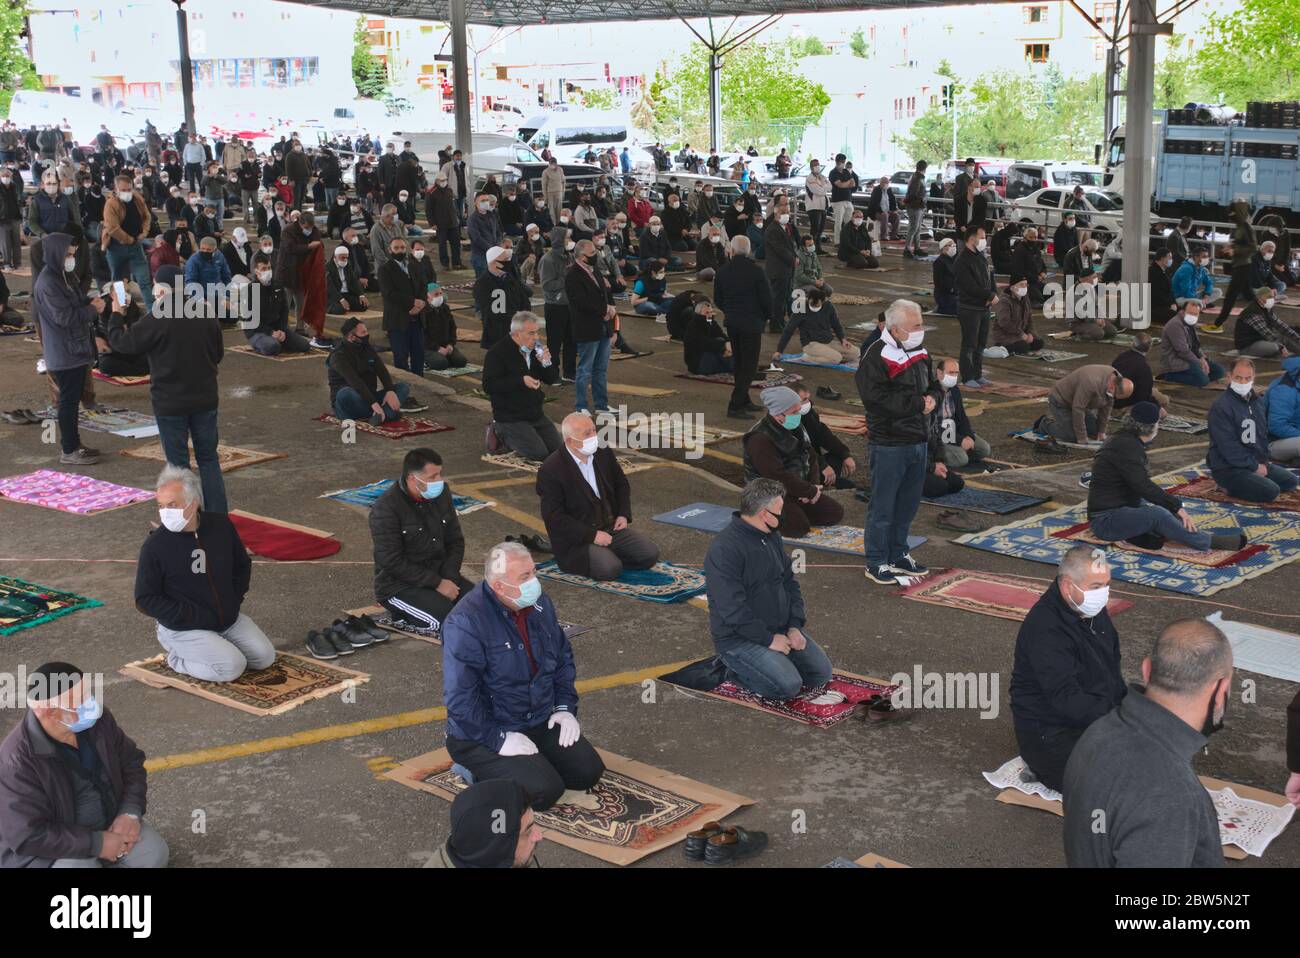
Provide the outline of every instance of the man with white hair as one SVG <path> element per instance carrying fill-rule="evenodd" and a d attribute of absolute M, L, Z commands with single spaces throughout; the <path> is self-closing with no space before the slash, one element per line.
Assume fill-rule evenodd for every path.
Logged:
<path fill-rule="evenodd" d="M 468 215 L 466 231 L 470 244 L 470 262 L 477 279 L 483 275 L 490 262 L 490 252 L 503 246 L 503 234 L 500 221 L 495 212 L 496 197 L 489 193 L 481 193 L 475 197 L 474 209 Z"/>
<path fill-rule="evenodd" d="M 943 398 L 925 347 L 921 307 L 913 301 L 895 300 L 886 311 L 885 332 L 863 355 L 855 380 L 868 423 L 868 452 L 872 488 L 865 527 L 866 578 L 881 585 L 896 585 L 899 576 L 921 576 L 929 570 L 915 561 L 908 552 L 908 533 L 921 501 L 928 464 L 929 418 Z"/>
<path fill-rule="evenodd" d="M 525 310 L 515 313 L 509 325 L 509 334 L 485 354 L 482 382 L 492 404 L 493 421 L 489 430 L 489 451 L 496 451 L 492 444 L 498 442 L 528 459 L 540 462 L 561 446 L 561 439 L 554 425 L 544 414 L 545 395 L 542 384 L 555 385 L 559 382 L 559 368 L 540 341 L 541 319 L 534 313 Z"/>
<path fill-rule="evenodd" d="M 453 760 L 475 780 L 508 779 L 522 784 L 535 811 L 553 806 L 567 790 L 584 791 L 597 784 L 606 769 L 598 753 L 582 734 L 577 715 L 576 669 L 570 642 L 558 620 L 553 601 L 543 593 L 530 552 L 519 543 L 499 543 L 487 554 L 484 581 L 468 590 L 442 625 L 444 694 L 447 711 L 447 748 Z"/>
<path fill-rule="evenodd" d="M 150 533 L 140 550 L 134 593 L 136 608 L 157 621 L 157 638 L 165 651 L 168 666 L 178 673 L 211 682 L 229 682 L 239 678 L 247 669 L 262 670 L 274 663 L 277 652 L 263 632 L 240 608 L 251 584 L 251 562 L 237 530 L 226 515 L 204 511 L 204 494 L 197 476 L 188 469 L 168 465 L 160 473 L 155 487 L 161 525 Z"/>
<path fill-rule="evenodd" d="M 639 262 L 639 271 L 644 274 L 658 268 L 668 271 L 677 272 L 683 270 L 682 259 L 674 253 L 670 239 L 663 227 L 661 219 L 658 215 L 652 215 L 646 227 L 640 231 L 638 238 Z"/>
<path fill-rule="evenodd" d="M 550 455 L 539 469 L 536 485 L 542 517 L 560 570 L 601 580 L 617 579 L 625 569 L 649 569 L 659 560 L 660 550 L 651 540 L 631 527 L 630 486 L 613 450 L 600 444 L 595 423 L 586 412 L 573 412 L 562 421 L 561 430 L 564 446 Z"/>
<path fill-rule="evenodd" d="M 734 385 L 727 411 L 728 418 L 749 420 L 752 413 L 764 411 L 749 398 L 749 388 L 757 372 L 763 330 L 772 312 L 772 290 L 763 269 L 752 258 L 750 240 L 741 234 L 730 240 L 731 258 L 717 269 L 714 281 L 714 304 L 724 312 L 726 329 L 731 340 L 734 365 Z"/>
<path fill-rule="evenodd" d="M 43 664 L 28 675 L 26 713 L 0 745 L 0 868 L 165 868 L 169 854 L 165 840 L 144 818 L 147 790 L 146 757 L 95 695 L 97 684 L 73 664 L 55 661 Z"/>
<path fill-rule="evenodd" d="M 1127 693 L 1122 674 L 1119 637 L 1107 610 L 1111 574 L 1104 549 L 1081 543 L 1069 548 L 1059 563 L 1058 576 L 1029 611 L 1017 635 L 1009 698 L 1020 754 L 1037 780 L 1050 789 L 1060 790 L 1067 762 L 1075 745 L 1089 725 L 1115 707 Z"/>
<path fill-rule="evenodd" d="M 327 313 L 331 315 L 345 315 L 351 312 L 366 312 L 369 308 L 369 302 L 364 293 L 361 277 L 351 259 L 351 248 L 345 243 L 335 247 L 331 263 L 326 268 L 327 290 Z"/>
<path fill-rule="evenodd" d="M 397 207 L 390 202 L 382 207 L 379 218 L 373 225 L 369 233 L 369 240 L 372 274 L 377 276 L 380 269 L 389 257 L 392 240 L 397 237 L 405 237 L 405 229 L 398 216 Z"/>

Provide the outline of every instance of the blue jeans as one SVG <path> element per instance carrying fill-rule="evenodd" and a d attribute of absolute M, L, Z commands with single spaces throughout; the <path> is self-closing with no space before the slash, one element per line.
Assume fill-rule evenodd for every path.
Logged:
<path fill-rule="evenodd" d="M 1214 472 L 1213 477 L 1230 496 L 1252 502 L 1265 503 L 1273 502 L 1279 495 L 1296 489 L 1298 480 L 1288 469 L 1270 462 L 1267 466 L 1267 476 L 1261 476 L 1253 470 L 1239 469 L 1223 470 Z"/>
<path fill-rule="evenodd" d="M 204 498 L 203 510 L 211 513 L 226 514 L 228 510 L 226 492 L 217 454 L 218 438 L 218 409 L 186 415 L 156 416 L 161 443 L 168 463 L 179 467 L 190 468 L 189 445 L 193 445 Z"/>
<path fill-rule="evenodd" d="M 332 210 L 334 207 L 338 192 L 338 188 L 323 187 L 326 201 L 325 205 L 327 210 Z"/>
<path fill-rule="evenodd" d="M 469 258 L 476 280 L 486 271 L 487 267 L 486 259 L 484 254 L 472 251 Z"/>
<path fill-rule="evenodd" d="M 410 321 L 406 330 L 394 330 L 389 332 L 389 339 L 393 357 L 393 363 L 396 368 L 409 371 L 419 376 L 424 376 L 424 332 L 423 323 L 417 318 Z"/>
<path fill-rule="evenodd" d="M 592 411 L 587 403 L 588 383 L 590 383 L 592 399 L 596 410 L 608 408 L 607 375 L 611 344 L 607 337 L 598 340 L 579 342 L 577 346 L 578 361 L 575 386 L 575 411 Z"/>
<path fill-rule="evenodd" d="M 344 386 L 337 391 L 332 404 L 334 416 L 342 420 L 368 420 L 374 411 L 360 394 L 352 387 Z M 404 382 L 395 382 L 393 388 L 400 404 L 405 403 L 410 393 L 409 386 Z M 385 421 L 393 421 L 401 417 L 403 413 L 384 405 Z M 382 402 L 382 396 L 378 396 L 378 401 Z"/>
<path fill-rule="evenodd" d="M 865 558 L 868 567 L 874 569 L 901 559 L 908 551 L 908 531 L 921 502 L 927 465 L 927 448 L 925 443 L 897 446 L 868 443 L 868 457 L 871 480 L 871 493 L 864 531 Z"/>
<path fill-rule="evenodd" d="M 1177 542 L 1199 551 L 1208 551 L 1211 546 L 1211 534 L 1204 532 L 1189 532 L 1175 515 L 1162 507 L 1145 504 L 1138 507 L 1121 507 L 1100 512 L 1090 517 L 1091 529 L 1097 537 L 1108 542 L 1118 542 L 1153 533 L 1171 541 Z"/>
<path fill-rule="evenodd" d="M 639 315 L 652 316 L 667 314 L 670 305 L 673 299 L 671 296 L 666 296 L 663 300 L 658 303 L 648 300 L 638 303 L 634 308 L 634 312 Z"/>
<path fill-rule="evenodd" d="M 832 665 L 825 653 L 810 637 L 805 636 L 807 641 L 804 649 L 783 654 L 756 643 L 744 642 L 718 656 L 728 670 L 728 679 L 765 699 L 788 700 L 798 695 L 804 687 L 813 688 L 825 685 L 831 677 Z"/>
<path fill-rule="evenodd" d="M 146 313 L 151 309 L 153 296 L 152 291 L 153 285 L 150 275 L 148 261 L 141 243 L 124 244 L 113 241 L 105 251 L 110 270 L 110 278 L 114 280 L 135 281 L 144 297 L 144 309 Z"/>
<path fill-rule="evenodd" d="M 1198 365 L 1189 365 L 1188 369 L 1180 372 L 1168 372 L 1160 374 L 1157 379 L 1186 385 L 1199 388 L 1205 387 L 1210 382 L 1222 378 L 1225 374 L 1225 368 L 1212 360 L 1208 362 L 1210 369 L 1208 376 Z"/>

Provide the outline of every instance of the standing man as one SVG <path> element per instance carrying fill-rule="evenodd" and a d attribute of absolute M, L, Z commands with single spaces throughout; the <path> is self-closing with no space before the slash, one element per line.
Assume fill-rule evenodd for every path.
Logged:
<path fill-rule="evenodd" d="M 983 352 L 987 345 L 990 322 L 990 309 L 997 301 L 993 273 L 985 254 L 986 242 L 983 224 L 973 223 L 964 231 L 965 244 L 954 266 L 954 270 L 958 292 L 958 316 L 961 329 L 961 343 L 959 355 L 960 375 L 962 382 L 969 388 L 978 388 L 989 384 L 982 371 Z"/>
<path fill-rule="evenodd" d="M 853 210 L 852 196 L 858 179 L 846 165 L 846 157 L 842 152 L 835 156 L 835 165 L 829 176 L 830 191 L 830 205 L 832 212 L 832 245 L 838 246 L 841 227 L 849 220 Z"/>
<path fill-rule="evenodd" d="M 877 237 L 882 242 L 888 238 L 897 239 L 897 200 L 890 188 L 890 180 L 888 176 L 882 176 L 873 190 L 869 200 L 868 213 L 878 224 Z"/>
<path fill-rule="evenodd" d="M 783 197 L 777 204 L 764 230 L 764 268 L 771 290 L 772 310 L 768 323 L 768 331 L 780 334 L 784 329 L 786 317 L 791 308 L 791 290 L 797 257 L 796 245 L 797 238 L 792 225 L 789 210 Z"/>
<path fill-rule="evenodd" d="M 815 249 L 818 255 L 822 255 L 821 240 L 827 216 L 831 191 L 830 181 L 821 171 L 820 161 L 813 159 L 810 164 L 810 172 L 805 179 L 805 188 L 806 194 L 805 205 L 810 221 L 810 233 L 814 241 Z M 701 226 L 706 221 L 701 220 Z"/>
<path fill-rule="evenodd" d="M 575 410 L 580 412 L 589 410 L 587 403 L 589 381 L 592 402 L 596 412 L 608 411 L 607 378 L 610 350 L 618 334 L 618 317 L 606 279 L 596 269 L 596 255 L 594 243 L 584 239 L 577 247 L 576 261 L 565 274 L 564 287 L 577 354 L 577 367 L 575 375 Z"/>
<path fill-rule="evenodd" d="M 488 266 L 488 253 L 491 249 L 503 247 L 503 235 L 500 221 L 495 212 L 496 198 L 490 194 L 480 192 L 475 199 L 475 209 L 470 213 L 467 223 L 467 232 L 470 244 L 470 261 L 476 280 L 483 275 Z"/>
<path fill-rule="evenodd" d="M 184 177 L 188 181 L 190 190 L 197 192 L 206 158 L 206 153 L 196 134 L 190 133 L 182 151 L 182 158 L 184 165 Z"/>
<path fill-rule="evenodd" d="M 929 418 L 943 398 L 924 344 L 922 309 L 917 303 L 899 299 L 885 311 L 885 331 L 864 353 L 855 380 L 868 423 L 868 451 L 872 488 L 865 529 L 866 578 L 881 585 L 896 585 L 900 576 L 924 576 L 929 570 L 915 561 L 908 552 L 908 531 L 921 501 L 928 460 Z"/>
<path fill-rule="evenodd" d="M 467 183 L 467 170 L 462 151 L 458 149 L 453 152 L 451 159 L 440 168 L 436 178 L 445 180 L 445 185 L 452 195 L 453 202 L 459 221 L 464 222 L 467 214 L 466 205 L 472 183 Z"/>
<path fill-rule="evenodd" d="M 378 279 L 383 305 L 383 326 L 392 349 L 394 366 L 422 377 L 424 373 L 424 329 L 422 317 L 426 304 L 426 284 L 420 281 L 407 258 L 406 241 L 399 236 L 392 240 L 389 259 L 379 271 Z"/>
<path fill-rule="evenodd" d="M 557 216 L 564 205 L 563 200 L 566 184 L 566 178 L 555 157 L 550 157 L 547 168 L 541 174 L 541 189 L 546 202 L 547 208 Z"/>
<path fill-rule="evenodd" d="M 294 141 L 285 161 L 285 172 L 292 184 L 293 190 L 292 209 L 301 210 L 306 195 L 308 182 L 311 175 L 311 165 L 300 142 Z"/>
<path fill-rule="evenodd" d="M 771 289 L 764 272 L 752 258 L 750 240 L 745 236 L 734 236 L 730 241 L 731 259 L 717 270 L 714 281 L 714 304 L 725 314 L 725 326 L 730 337 L 734 362 L 734 385 L 727 411 L 728 418 L 751 420 L 751 413 L 764 412 L 763 408 L 749 398 L 749 388 L 757 372 L 764 324 L 768 321 L 773 309 Z"/>
<path fill-rule="evenodd" d="M 144 306 L 146 313 L 152 305 L 152 285 L 148 261 L 142 242 L 150 233 L 151 216 L 148 203 L 143 196 L 134 192 L 133 177 L 119 174 L 114 180 L 115 190 L 105 201 L 100 241 L 110 267 L 112 280 L 134 280 L 144 298 Z"/>
<path fill-rule="evenodd" d="M 295 331 L 304 335 L 309 326 L 313 332 L 312 347 L 327 350 L 331 345 L 323 336 L 326 303 L 323 243 L 316 229 L 314 213 L 304 212 L 300 217 L 282 230 L 276 271 L 279 281 L 293 296 L 296 325 Z"/>
<path fill-rule="evenodd" d="M 954 223 L 958 228 L 970 222 L 970 199 L 969 186 L 975 181 L 976 163 L 974 158 L 967 157 L 962 171 L 954 178 L 952 195 L 953 201 Z"/>
<path fill-rule="evenodd" d="M 926 202 L 925 174 L 928 166 L 926 161 L 922 160 L 917 162 L 915 170 L 910 178 L 904 200 L 904 205 L 908 218 L 908 232 L 903 253 L 905 258 L 915 258 L 921 256 L 920 240 L 924 217 Z"/>

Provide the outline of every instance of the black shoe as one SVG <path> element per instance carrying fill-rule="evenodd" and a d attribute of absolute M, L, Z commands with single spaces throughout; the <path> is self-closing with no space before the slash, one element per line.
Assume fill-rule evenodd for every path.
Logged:
<path fill-rule="evenodd" d="M 321 634 L 323 638 L 331 644 L 338 655 L 347 655 L 354 654 L 355 651 L 351 643 L 348 639 L 332 626 L 323 630 Z"/>
<path fill-rule="evenodd" d="M 831 400 L 838 400 L 842 398 L 842 395 L 831 387 L 823 385 L 817 387 L 815 394 L 817 398 Z"/>
<path fill-rule="evenodd" d="M 914 258 L 914 257 L 910 249 L 904 248 L 902 254 L 904 258 Z"/>
<path fill-rule="evenodd" d="M 690 861 L 704 861 L 707 843 L 711 837 L 721 834 L 724 830 L 719 822 L 705 822 L 700 829 L 688 833 L 683 845 L 684 857 Z"/>
<path fill-rule="evenodd" d="M 928 574 L 930 570 L 926 567 L 918 563 L 906 552 L 900 559 L 890 563 L 889 568 L 897 574 L 904 576 L 923 576 Z"/>
<path fill-rule="evenodd" d="M 854 486 L 854 498 L 861 502 L 868 503 L 870 502 L 870 489 L 860 486 Z"/>
<path fill-rule="evenodd" d="M 727 418 L 747 421 L 751 421 L 753 417 L 751 413 L 743 409 L 733 409 L 729 408 L 726 414 Z"/>
<path fill-rule="evenodd" d="M 523 545 L 532 551 L 547 553 L 552 553 L 553 551 L 551 544 L 545 537 L 539 534 L 521 536 L 519 540 Z"/>
<path fill-rule="evenodd" d="M 412 397 L 410 397 L 399 406 L 399 411 L 406 413 L 416 413 L 426 411 L 429 407 L 422 403 Z"/>
<path fill-rule="evenodd" d="M 353 626 L 348 619 L 335 619 L 331 627 L 333 632 L 348 641 L 352 648 L 363 648 L 373 643 L 374 639 L 366 629 Z"/>
<path fill-rule="evenodd" d="M 1247 538 L 1243 532 L 1234 534 L 1216 534 L 1211 536 L 1211 550 L 1238 551 L 1247 546 Z"/>
<path fill-rule="evenodd" d="M 363 630 L 369 634 L 373 642 L 378 643 L 388 641 L 390 637 L 389 632 L 377 624 L 371 616 L 364 614 L 360 616 L 350 616 L 347 621 L 355 628 Z"/>
<path fill-rule="evenodd" d="M 869 567 L 864 570 L 864 576 L 869 580 L 881 585 L 898 585 L 898 577 L 889 565 L 882 565 L 873 569 Z"/>
<path fill-rule="evenodd" d="M 330 640 L 318 632 L 313 630 L 308 633 L 306 640 L 306 646 L 310 655 L 316 659 L 327 660 L 338 658 L 339 654 Z"/>
<path fill-rule="evenodd" d="M 382 425 L 385 421 L 385 417 L 379 413 L 372 413 L 369 419 L 369 423 L 373 426 L 377 427 Z"/>
<path fill-rule="evenodd" d="M 1086 471 L 1081 473 L 1078 479 L 1078 485 L 1085 489 L 1089 489 L 1092 479 L 1092 471 Z"/>
<path fill-rule="evenodd" d="M 745 407 L 741 407 L 744 411 L 752 413 L 761 413 L 766 412 L 765 407 L 749 401 Z"/>
<path fill-rule="evenodd" d="M 707 864 L 718 865 L 746 859 L 757 855 L 768 846 L 768 837 L 766 833 L 756 831 L 750 832 L 738 826 L 733 826 L 709 838 L 705 847 L 705 860 Z"/>

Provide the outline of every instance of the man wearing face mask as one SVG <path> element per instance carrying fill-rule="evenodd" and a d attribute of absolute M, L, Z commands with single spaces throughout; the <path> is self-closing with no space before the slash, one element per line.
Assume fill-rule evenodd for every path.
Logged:
<path fill-rule="evenodd" d="M 500 222 L 495 213 L 495 198 L 489 194 L 481 193 L 475 197 L 475 209 L 468 217 L 467 230 L 471 250 L 470 260 L 476 279 L 480 278 L 487 268 L 487 255 L 490 249 L 501 247 L 503 236 Z"/>
<path fill-rule="evenodd" d="M 639 260 L 639 271 L 644 273 L 658 266 L 668 271 L 677 272 L 683 269 L 682 260 L 674 252 L 670 241 L 664 230 L 660 217 L 656 215 L 652 215 L 644 229 L 640 231 L 638 238 Z"/>
<path fill-rule="evenodd" d="M 764 270 L 771 288 L 772 300 L 772 312 L 768 324 L 768 331 L 780 333 L 786 326 L 786 317 L 790 314 L 792 285 L 797 259 L 797 247 L 801 241 L 793 225 L 787 201 L 783 197 L 774 201 L 772 212 L 763 231 Z"/>
<path fill-rule="evenodd" d="M 155 488 L 161 524 L 147 536 L 138 557 L 134 596 L 136 609 L 157 621 L 157 637 L 166 654 L 166 664 L 176 672 L 209 682 L 231 682 L 248 671 L 269 668 L 277 654 L 269 639 L 241 607 L 251 585 L 251 561 L 235 526 L 226 515 L 206 511 L 203 490 L 197 477 L 187 468 L 169 465 L 160 472 Z M 205 561 L 195 562 L 196 549 Z"/>
<path fill-rule="evenodd" d="M 879 269 L 879 262 L 874 252 L 877 244 L 861 210 L 853 210 L 848 220 L 840 227 L 837 254 L 839 260 L 849 269 Z"/>
<path fill-rule="evenodd" d="M 212 315 L 216 316 L 216 305 L 224 290 L 229 287 L 232 278 L 230 269 L 225 258 L 218 253 L 216 238 L 207 235 L 200 241 L 198 254 L 190 257 L 186 262 L 184 275 L 186 285 L 196 284 L 204 289 L 204 298 L 208 305 Z"/>
<path fill-rule="evenodd" d="M 843 506 L 825 493 L 836 486 L 837 471 L 822 460 L 802 423 L 804 401 L 789 387 L 779 386 L 763 390 L 760 396 L 767 413 L 746 432 L 742 441 L 746 483 L 761 477 L 778 481 L 784 490 L 784 507 L 781 513 L 781 535 L 798 538 L 806 535 L 811 527 L 839 524 L 844 516 Z"/>
<path fill-rule="evenodd" d="M 713 300 L 725 316 L 725 326 L 731 341 L 735 380 L 727 411 L 728 418 L 750 420 L 753 412 L 761 412 L 762 408 L 750 400 L 749 387 L 757 372 L 763 329 L 773 309 L 770 286 L 762 270 L 751 256 L 751 243 L 745 235 L 737 235 L 730 240 L 731 258 L 716 271 Z"/>
<path fill-rule="evenodd" d="M 949 236 L 939 242 L 938 254 L 932 265 L 933 294 L 935 301 L 935 312 L 940 315 L 957 316 L 959 299 L 956 281 L 955 264 L 958 251 L 956 242 Z"/>
<path fill-rule="evenodd" d="M 465 543 L 449 487 L 443 478 L 443 459 L 432 448 L 416 448 L 404 456 L 400 478 L 377 499 L 370 512 L 369 525 L 373 543 L 375 599 L 397 618 L 421 629 L 439 631 L 450 610 L 474 585 L 461 574 Z"/>
<path fill-rule="evenodd" d="M 782 332 L 772 358 L 773 363 L 778 362 L 793 335 L 797 330 L 801 342 L 802 360 L 811 363 L 830 365 L 857 362 L 858 348 L 847 339 L 833 304 L 829 302 L 825 290 L 815 285 L 806 291 L 798 289 L 789 320 Z"/>
<path fill-rule="evenodd" d="M 1285 358 L 1294 354 L 1300 354 L 1300 331 L 1278 319 L 1274 311 L 1276 304 L 1276 291 L 1270 286 L 1262 286 L 1253 290 L 1253 299 L 1240 314 L 1234 332 L 1234 345 L 1241 355 L 1262 358 Z"/>
<path fill-rule="evenodd" d="M 398 217 L 396 206 L 388 202 L 381 209 L 379 219 L 375 222 L 368 236 L 371 264 L 376 276 L 387 260 L 393 238 L 405 238 L 405 231 Z"/>
<path fill-rule="evenodd" d="M 369 308 L 369 301 L 364 294 L 360 276 L 351 260 L 351 249 L 346 245 L 340 245 L 335 248 L 331 262 L 327 270 L 327 313 L 331 315 L 345 315 L 350 312 L 366 312 Z"/>
<path fill-rule="evenodd" d="M 446 303 L 444 291 L 438 283 L 429 283 L 426 292 L 428 306 L 424 313 L 425 333 L 425 363 L 427 368 L 440 371 L 452 368 L 461 368 L 468 365 L 468 360 L 457 348 L 458 335 L 457 328 L 450 306 Z"/>
<path fill-rule="evenodd" d="M 1065 857 L 1069 867 L 1223 868 L 1224 861 L 1218 817 L 1212 800 L 1192 767 L 1192 757 L 1208 745 L 1208 736 L 1222 728 L 1233 681 L 1233 650 L 1228 640 L 1216 626 L 1202 619 L 1186 619 L 1167 625 L 1142 663 L 1143 685 L 1133 684 L 1117 707 L 1095 721 L 1077 742 L 1065 771 L 1063 783 Z"/>
<path fill-rule="evenodd" d="M 1230 389 L 1215 401 L 1208 415 L 1210 443 L 1205 461 L 1218 486 L 1230 496 L 1250 502 L 1269 503 L 1297 488 L 1297 479 L 1289 470 L 1272 462 L 1269 453 L 1265 400 L 1254 391 L 1255 367 L 1253 360 L 1244 357 L 1236 360 L 1231 369 Z"/>
<path fill-rule="evenodd" d="M 578 247 L 566 226 L 558 226 L 551 232 L 551 249 L 541 257 L 537 270 L 544 300 L 544 317 L 546 321 L 547 345 L 551 352 L 560 359 L 562 380 L 573 381 L 576 375 L 576 359 L 577 351 L 569 303 L 565 289 L 567 272 L 575 260 L 574 251 Z"/>
<path fill-rule="evenodd" d="M 619 337 L 619 320 L 608 283 L 596 270 L 595 246 L 591 241 L 585 240 L 578 244 L 576 260 L 566 273 L 564 279 L 565 294 L 571 320 L 577 360 L 575 375 L 575 411 L 594 409 L 598 412 L 608 411 L 607 378 L 610 350 Z M 588 406 L 588 382 L 592 405 Z"/>
<path fill-rule="evenodd" d="M 295 140 L 285 158 L 284 171 L 292 184 L 292 200 L 291 209 L 301 210 L 306 196 L 307 185 L 311 175 L 311 165 L 301 143 Z"/>
<path fill-rule="evenodd" d="M 952 192 L 954 219 L 954 225 L 960 232 L 968 223 L 973 222 L 970 215 L 970 195 L 969 188 L 974 182 L 977 186 L 979 181 L 975 179 L 976 169 L 976 161 L 968 156 L 962 169 L 954 179 Z"/>
<path fill-rule="evenodd" d="M 20 268 L 22 243 L 21 232 L 23 209 L 26 199 L 21 186 L 15 183 L 14 170 L 8 166 L 0 168 L 0 264 L 6 272 Z"/>
<path fill-rule="evenodd" d="M 440 263 L 445 268 L 461 269 L 460 217 L 458 200 L 449 187 L 447 177 L 439 172 L 432 189 L 428 193 L 426 199 L 426 219 L 435 228 L 438 238 Z"/>
<path fill-rule="evenodd" d="M 1122 676 L 1119 637 L 1108 611 L 1111 572 L 1103 549 L 1076 543 L 1062 556 L 1056 579 L 1031 608 L 1018 631 L 1010 689 L 1013 722 L 1020 753 L 1036 780 L 1052 790 L 1060 790 L 1070 755 L 1086 729 L 1125 699 L 1127 690 Z"/>
<path fill-rule="evenodd" d="M 652 568 L 659 559 L 659 548 L 643 534 L 631 528 L 630 485 L 611 448 L 600 445 L 595 424 L 587 413 L 577 412 L 567 415 L 560 426 L 564 446 L 550 455 L 540 467 L 535 488 L 540 499 L 540 511 L 560 570 L 598 580 L 616 580 L 625 569 L 640 570 Z"/>
<path fill-rule="evenodd" d="M 1153 252 L 1153 257 L 1148 273 L 1148 281 L 1150 288 L 1150 317 L 1152 325 L 1162 325 L 1180 310 L 1175 301 L 1171 280 L 1171 269 L 1173 261 L 1173 253 L 1165 247 L 1158 247 Z"/>
<path fill-rule="evenodd" d="M 556 159 L 552 157 L 541 175 L 540 187 L 548 209 L 557 213 L 563 207 L 563 197 L 566 186 L 566 178 Z"/>
<path fill-rule="evenodd" d="M 1201 345 L 1197 331 L 1202 304 L 1198 299 L 1186 300 L 1180 312 L 1163 325 L 1160 343 L 1161 350 L 1159 379 L 1196 387 L 1202 387 L 1222 379 L 1226 372 L 1220 364 L 1209 359 Z"/>
<path fill-rule="evenodd" d="M 1229 243 L 1223 250 L 1223 255 L 1230 257 L 1230 280 L 1215 325 L 1205 327 L 1209 331 L 1217 332 L 1227 323 L 1237 298 L 1247 299 L 1252 288 L 1251 280 L 1251 263 L 1256 251 L 1255 229 L 1251 222 L 1248 203 L 1239 199 L 1232 202 L 1230 216 L 1234 224 Z"/>
<path fill-rule="evenodd" d="M 941 395 L 934 419 L 937 438 L 941 445 L 941 456 L 935 460 L 943 462 L 947 469 L 959 469 L 988 458 L 991 453 L 991 448 L 988 442 L 974 433 L 969 417 L 964 408 L 964 402 L 959 383 L 959 366 L 956 360 L 949 357 L 940 360 L 937 371 L 940 377 Z"/>
<path fill-rule="evenodd" d="M 495 545 L 486 557 L 484 581 L 470 589 L 448 616 L 443 628 L 444 697 L 447 709 L 447 747 L 452 759 L 476 780 L 505 779 L 522 784 L 534 811 L 549 809 L 566 790 L 585 791 L 597 783 L 606 770 L 598 754 L 580 729 L 572 647 L 558 620 L 553 601 L 542 592 L 531 555 L 523 545 L 514 542 Z"/>
<path fill-rule="evenodd" d="M 281 234 L 276 272 L 279 280 L 293 295 L 296 331 L 304 335 L 309 327 L 314 333 L 311 343 L 314 349 L 329 349 L 331 344 L 324 336 L 324 326 L 326 301 L 325 262 L 322 241 L 311 212 L 304 212 L 297 221 L 284 228 Z"/>
<path fill-rule="evenodd" d="M 973 223 L 964 233 L 964 246 L 954 265 L 954 273 L 958 290 L 958 317 L 961 329 L 961 343 L 959 357 L 962 382 L 969 387 L 981 387 L 989 384 L 982 371 L 983 352 L 987 345 L 990 322 L 990 308 L 997 300 L 993 274 L 985 253 L 986 243 L 984 227 L 979 223 Z"/>
<path fill-rule="evenodd" d="M 473 294 L 476 310 L 483 327 L 480 344 L 485 349 L 489 349 L 508 337 L 511 318 L 521 311 L 529 311 L 531 306 L 530 291 L 509 267 L 513 251 L 502 246 L 492 246 L 485 253 L 486 268 L 474 283 Z"/>
<path fill-rule="evenodd" d="M 258 298 L 258 325 L 252 326 L 251 321 L 241 324 L 249 344 L 259 353 L 270 356 L 278 355 L 282 352 L 302 353 L 310 351 L 311 347 L 308 338 L 289 330 L 289 297 L 287 291 L 275 280 L 270 256 L 258 252 L 253 258 L 251 266 L 252 278 L 258 285 L 255 294 Z"/>
<path fill-rule="evenodd" d="M 1251 259 L 1250 288 L 1271 287 L 1278 297 L 1284 296 L 1287 288 L 1287 282 L 1278 276 L 1273 265 L 1276 259 L 1277 243 L 1272 240 L 1265 240 Z"/>
<path fill-rule="evenodd" d="M 144 818 L 148 783 L 144 754 L 94 694 L 93 681 L 74 665 L 57 661 L 43 664 L 29 674 L 26 695 L 27 712 L 0 745 L 0 868 L 163 868 L 170 853 L 164 839 Z"/>
<path fill-rule="evenodd" d="M 556 385 L 559 381 L 559 370 L 550 353 L 540 342 L 540 316 L 525 310 L 517 312 L 509 322 L 507 335 L 491 348 L 484 357 L 483 386 L 492 403 L 493 422 L 488 433 L 488 452 L 496 452 L 499 444 L 530 460 L 540 462 L 561 446 L 561 439 L 553 423 L 545 416 L 543 384 Z"/>
<path fill-rule="evenodd" d="M 380 270 L 378 278 L 383 305 L 383 328 L 387 334 L 393 353 L 393 362 L 396 367 L 423 377 L 424 367 L 424 338 L 423 317 L 427 284 L 408 257 L 406 241 L 399 237 L 392 241 L 389 258 Z"/>
<path fill-rule="evenodd" d="M 1064 267 L 1066 258 L 1079 245 L 1077 223 L 1076 217 L 1072 214 L 1067 214 L 1056 229 L 1053 235 L 1053 255 L 1058 266 Z"/>
<path fill-rule="evenodd" d="M 1027 278 L 1020 274 L 1012 274 L 1009 283 L 1001 292 L 994 308 L 992 338 L 994 345 L 1007 349 L 1009 353 L 1019 355 L 1043 349 L 1043 341 L 1034 333 L 1031 307 L 1028 297 L 1029 286 Z"/>
<path fill-rule="evenodd" d="M 254 252 L 246 230 L 241 226 L 235 228 L 231 234 L 231 238 L 222 243 L 220 250 L 230 269 L 232 277 L 236 275 L 251 279 L 251 258 Z"/>

